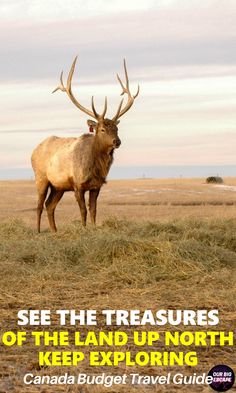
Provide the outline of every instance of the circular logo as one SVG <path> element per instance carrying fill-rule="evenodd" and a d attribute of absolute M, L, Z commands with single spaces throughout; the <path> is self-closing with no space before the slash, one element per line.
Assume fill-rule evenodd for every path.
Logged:
<path fill-rule="evenodd" d="M 224 392 L 228 390 L 233 386 L 235 379 L 234 371 L 228 366 L 226 365 L 218 365 L 216 366 L 215 366 L 209 371 L 208 376 L 211 376 L 213 379 L 211 383 L 209 385 L 212 389 L 218 392 Z"/>

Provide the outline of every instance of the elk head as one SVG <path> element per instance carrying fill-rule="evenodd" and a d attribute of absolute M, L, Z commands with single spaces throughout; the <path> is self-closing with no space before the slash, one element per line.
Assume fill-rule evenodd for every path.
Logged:
<path fill-rule="evenodd" d="M 61 72 L 60 79 L 60 84 L 52 93 L 57 92 L 55 91 L 60 90 L 67 93 L 68 96 L 75 106 L 88 115 L 96 120 L 96 121 L 88 119 L 87 123 L 91 132 L 95 131 L 95 135 L 97 140 L 104 145 L 108 146 L 112 149 L 120 147 L 121 142 L 118 136 L 118 130 L 119 118 L 127 112 L 131 107 L 135 99 L 139 93 L 139 85 L 135 95 L 132 95 L 129 89 L 129 82 L 125 59 L 124 60 L 124 67 L 126 83 L 125 86 L 117 73 L 118 80 L 122 88 L 122 92 L 121 95 L 127 94 L 128 99 L 126 104 L 122 109 L 123 102 L 123 98 L 120 103 L 117 111 L 115 115 L 112 119 L 104 118 L 107 111 L 107 97 L 105 97 L 105 102 L 103 112 L 100 114 L 97 113 L 94 102 L 94 98 L 92 95 L 92 103 L 91 101 L 92 111 L 88 109 L 81 105 L 75 97 L 72 91 L 71 85 L 72 79 L 74 72 L 77 59 L 77 55 L 72 64 L 67 80 L 66 86 L 64 85 L 63 80 L 63 71 Z"/>

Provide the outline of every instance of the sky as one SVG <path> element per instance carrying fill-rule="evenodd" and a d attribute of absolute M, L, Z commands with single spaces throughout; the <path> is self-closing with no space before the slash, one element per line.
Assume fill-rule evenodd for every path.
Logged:
<path fill-rule="evenodd" d="M 0 132 L 0 169 L 29 168 L 31 152 L 38 143 L 50 135 L 65 136 L 78 136 L 87 131 L 87 116 L 78 110 L 63 92 L 51 93 L 59 83 L 59 76 L 62 68 L 66 77 L 74 57 L 78 55 L 77 65 L 73 81 L 73 92 L 83 105 L 90 107 L 91 97 L 94 94 L 98 110 L 103 107 L 104 96 L 108 95 L 108 117 L 114 115 L 120 101 L 120 86 L 116 78 L 117 71 L 123 77 L 123 57 L 127 61 L 131 90 L 135 92 L 139 82 L 140 94 L 133 106 L 121 119 L 119 134 L 122 144 L 115 156 L 115 167 L 173 165 L 236 165 L 236 0 L 67 0 L 0 0 L 0 47 L 1 51 L 0 74 L 0 109 L 1 113 Z"/>

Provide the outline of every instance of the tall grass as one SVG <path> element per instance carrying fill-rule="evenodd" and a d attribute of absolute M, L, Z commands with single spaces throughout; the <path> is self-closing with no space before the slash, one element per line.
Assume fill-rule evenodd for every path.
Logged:
<path fill-rule="evenodd" d="M 52 234 L 48 231 L 38 234 L 18 219 L 0 224 L 0 308 L 1 314 L 0 325 L 4 331 L 17 329 L 16 321 L 18 309 L 94 309 L 99 310 L 108 308 L 117 309 L 149 309 L 156 310 L 161 308 L 192 309 L 218 308 L 220 313 L 220 330 L 231 331 L 236 313 L 235 306 L 236 289 L 235 285 L 236 269 L 236 220 L 203 221 L 199 220 L 182 220 L 159 223 L 150 222 L 138 223 L 110 219 L 95 229 L 89 226 L 85 230 L 78 221 L 59 229 L 58 234 Z M 0 371 L 3 378 L 1 391 L 28 392 L 28 388 L 22 383 L 22 376 L 27 372 L 56 375 L 65 372 L 64 367 L 57 371 L 53 368 L 38 370 L 37 351 L 30 343 L 20 348 L 1 348 L 2 364 Z M 233 365 L 234 355 L 231 348 L 214 347 L 214 351 L 210 349 L 197 349 L 200 358 L 198 371 L 207 372 L 213 365 L 222 363 Z M 90 368 L 86 362 L 78 371 L 91 373 L 112 372 L 120 375 L 128 372 L 124 365 L 118 369 Z M 132 370 L 152 375 L 166 373 L 166 368 L 148 368 Z M 83 387 L 83 392 L 103 392 L 107 389 L 98 386 Z M 29 391 L 55 392 L 55 386 L 42 388 L 36 387 Z M 154 386 L 140 386 L 139 392 L 160 391 Z M 77 386 L 69 390 L 58 385 L 56 391 L 78 392 Z M 122 392 L 128 390 L 118 387 L 108 392 Z M 73 368 L 66 370 L 73 375 L 78 372 Z M 180 370 L 187 374 L 191 371 L 186 367 Z M 129 387 L 129 391 L 136 391 L 138 387 Z M 182 391 L 189 391 L 189 387 L 185 386 Z M 168 384 L 163 391 L 170 391 Z M 85 326 L 83 332 L 90 328 Z M 183 325 L 178 329 L 186 329 Z M 101 329 L 102 323 L 96 328 Z M 180 372 L 176 367 L 174 372 Z"/>
<path fill-rule="evenodd" d="M 32 276 L 52 274 L 63 271 L 68 271 L 76 273 L 82 278 L 100 283 L 104 280 L 109 282 L 110 287 L 114 286 L 120 288 L 127 286 L 133 286 L 138 287 L 154 283 L 165 279 L 166 277 L 179 280 L 190 277 L 198 272 L 202 274 L 226 268 L 234 269 L 236 265 L 236 224 L 235 220 L 209 221 L 191 220 L 174 221 L 166 223 L 135 223 L 111 219 L 104 222 L 102 226 L 95 229 L 91 228 L 85 229 L 77 221 L 63 228 L 56 234 L 52 234 L 48 231 L 38 234 L 33 230 L 25 226 L 23 222 L 16 220 L 0 224 L 0 259 L 8 268 L 4 274 L 13 278 L 14 272 L 8 267 L 18 270 L 18 278 L 27 271 L 27 274 Z"/>

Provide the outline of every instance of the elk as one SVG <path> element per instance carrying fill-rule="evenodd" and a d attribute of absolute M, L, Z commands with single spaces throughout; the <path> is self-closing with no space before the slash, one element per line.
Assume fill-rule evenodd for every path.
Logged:
<path fill-rule="evenodd" d="M 38 193 L 37 216 L 37 229 L 40 233 L 40 225 L 43 208 L 45 203 L 48 219 L 50 227 L 53 232 L 57 231 L 54 214 L 57 205 L 66 191 L 74 191 L 80 210 L 82 223 L 85 227 L 87 216 L 87 210 L 85 200 L 85 192 L 89 190 L 89 208 L 92 225 L 96 223 L 96 212 L 97 200 L 101 187 L 106 181 L 107 176 L 113 160 L 114 149 L 119 148 L 121 142 L 118 136 L 118 119 L 122 116 L 130 109 L 139 93 L 139 85 L 135 95 L 132 95 L 129 88 L 129 81 L 125 58 L 124 61 L 125 85 L 117 73 L 117 77 L 122 89 L 121 95 L 127 94 L 127 103 L 123 106 L 124 97 L 120 103 L 117 111 L 115 115 L 112 119 L 105 118 L 107 107 L 107 96 L 105 100 L 104 108 L 101 114 L 96 111 L 93 96 L 91 103 L 92 110 L 85 108 L 74 96 L 71 85 L 77 59 L 76 55 L 68 75 L 66 86 L 63 81 L 63 71 L 61 72 L 59 85 L 52 93 L 59 90 L 66 93 L 74 105 L 96 121 L 89 119 L 87 123 L 91 132 L 75 138 L 71 137 L 64 138 L 55 136 L 51 136 L 38 145 L 32 153 L 31 161 L 35 176 L 36 185 Z"/>

